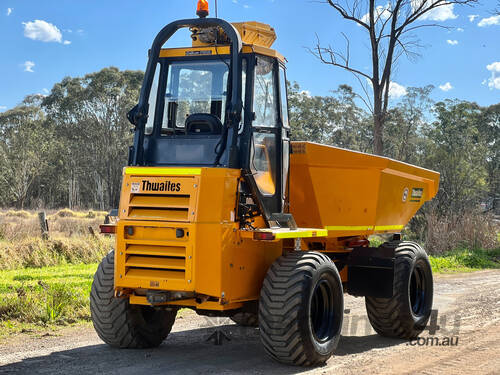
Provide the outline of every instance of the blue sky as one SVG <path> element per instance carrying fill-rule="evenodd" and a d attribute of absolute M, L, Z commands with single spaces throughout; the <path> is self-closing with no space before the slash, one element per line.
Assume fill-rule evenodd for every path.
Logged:
<path fill-rule="evenodd" d="M 46 94 L 54 84 L 66 76 L 81 76 L 108 66 L 116 66 L 122 69 L 144 69 L 146 65 L 147 51 L 156 33 L 166 24 L 177 19 L 195 17 L 196 0 L 107 0 L 0 0 L 0 44 L 2 48 L 0 63 L 0 111 L 4 111 L 21 102 L 25 95 L 36 93 Z M 423 29 L 418 33 L 423 48 L 419 49 L 421 56 L 414 61 L 401 58 L 393 74 L 394 88 L 394 100 L 403 93 L 405 87 L 431 84 L 437 86 L 432 95 L 434 99 L 457 98 L 476 102 L 483 106 L 500 102 L 500 16 L 496 17 L 491 13 L 497 0 L 482 0 L 482 4 L 473 8 L 456 6 L 433 15 L 444 25 L 454 28 L 448 30 L 439 28 Z M 351 84 L 358 92 L 360 87 L 352 75 L 337 68 L 323 65 L 305 49 L 314 46 L 317 34 L 323 44 L 344 46 L 341 31 L 351 36 L 351 60 L 353 66 L 365 70 L 369 64 L 369 53 L 366 35 L 361 28 L 341 19 L 328 5 L 308 0 L 219 0 L 219 17 L 232 21 L 258 21 L 271 24 L 276 30 L 278 38 L 274 45 L 288 60 L 288 79 L 297 82 L 313 95 L 325 95 L 343 83 Z M 188 33 L 178 35 L 174 45 L 189 45 Z M 210 0 L 212 16 L 214 3 Z M 382 8 L 387 0 L 378 3 Z"/>

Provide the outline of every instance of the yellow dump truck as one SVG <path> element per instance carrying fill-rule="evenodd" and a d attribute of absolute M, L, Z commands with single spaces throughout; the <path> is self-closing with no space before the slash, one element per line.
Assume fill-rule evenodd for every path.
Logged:
<path fill-rule="evenodd" d="M 298 365 L 316 365 L 324 362 L 332 355 L 339 341 L 344 312 L 343 293 L 365 297 L 368 317 L 373 327 L 380 335 L 408 339 L 416 337 L 425 328 L 431 312 L 433 295 L 432 273 L 426 253 L 418 244 L 402 240 L 399 233 L 424 202 L 436 196 L 439 180 L 438 173 L 386 158 L 308 142 L 290 142 L 284 56 L 270 48 L 277 36 L 270 26 L 254 22 L 231 24 L 215 17 L 175 21 L 160 31 L 152 45 L 138 105 L 129 112 L 128 118 L 135 127 L 134 141 L 129 151 L 129 161 L 124 170 L 117 224 L 103 226 L 101 231 L 116 234 L 116 248 L 104 258 L 95 275 L 91 293 L 92 320 L 98 335 L 109 345 L 122 348 L 141 348 L 158 346 L 168 336 L 179 308 L 190 308 L 202 315 L 231 317 L 238 324 L 259 327 L 263 346 L 269 355 L 280 362 Z M 167 48 L 163 45 L 180 28 L 190 28 L 193 44 L 185 48 Z M 370 247 L 369 235 L 387 234 L 388 241 L 379 247 Z"/>

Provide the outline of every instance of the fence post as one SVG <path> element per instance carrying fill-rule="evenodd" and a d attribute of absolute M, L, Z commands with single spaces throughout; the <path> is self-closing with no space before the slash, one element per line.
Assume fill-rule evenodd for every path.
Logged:
<path fill-rule="evenodd" d="M 41 235 L 43 240 L 47 240 L 49 236 L 49 232 L 48 223 L 46 217 L 46 213 L 43 211 L 38 213 L 39 222 L 41 231 Z"/>

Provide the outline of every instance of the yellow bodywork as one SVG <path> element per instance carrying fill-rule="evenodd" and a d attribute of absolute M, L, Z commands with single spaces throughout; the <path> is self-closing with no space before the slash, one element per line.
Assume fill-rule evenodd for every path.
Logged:
<path fill-rule="evenodd" d="M 115 287 L 118 293 L 131 294 L 131 303 L 146 304 L 145 290 L 191 291 L 206 297 L 206 301 L 198 303 L 193 299 L 171 302 L 177 305 L 191 306 L 203 309 L 214 309 L 221 310 L 238 308 L 240 302 L 258 299 L 262 281 L 269 266 L 282 253 L 281 242 L 258 242 L 241 236 L 238 223 L 234 220 L 240 171 L 221 168 L 171 168 L 127 167 L 124 172 L 116 236 L 115 265 Z M 184 234 L 180 239 L 176 233 L 176 229 L 182 229 Z"/>
<path fill-rule="evenodd" d="M 387 232 L 400 232 L 425 201 L 431 200 L 436 194 L 439 186 L 439 173 L 390 159 L 329 146 L 305 142 L 292 142 L 292 153 L 290 159 L 290 210 L 299 226 L 319 228 L 327 228 L 329 237 L 356 236 Z"/>
<path fill-rule="evenodd" d="M 399 232 L 423 203 L 436 195 L 439 181 L 438 173 L 389 159 L 327 146 L 303 142 L 293 142 L 290 164 L 290 209 L 299 227 L 308 228 L 295 230 L 266 228 L 263 220 L 256 220 L 254 225 L 257 229 L 240 228 L 236 210 L 241 170 L 221 168 L 190 168 L 128 167 L 124 169 L 122 190 L 116 236 L 115 269 L 115 287 L 117 295 L 127 295 L 133 304 L 147 304 L 146 290 L 193 292 L 202 299 L 189 298 L 165 303 L 209 310 L 226 310 L 241 307 L 242 302 L 257 300 L 265 274 L 272 263 L 287 248 L 294 247 L 293 239 L 302 238 L 300 244 L 305 251 L 309 241 L 325 243 L 324 251 L 347 252 L 346 238 L 365 238 L 372 233 Z M 273 241 L 255 241 L 253 232 L 274 233 Z M 342 280 L 347 282 L 347 271 L 345 266 L 341 273 Z"/>
<path fill-rule="evenodd" d="M 436 195 L 439 182 L 438 173 L 389 159 L 327 146 L 303 142 L 292 142 L 292 153 L 290 157 L 289 198 L 290 212 L 300 228 L 295 230 L 267 228 L 261 216 L 257 217 L 251 226 L 241 227 L 237 216 L 238 188 L 242 177 L 240 170 L 221 168 L 124 167 L 118 222 L 116 229 L 115 274 L 115 294 L 129 299 L 130 303 L 148 305 L 146 292 L 153 291 L 181 292 L 191 297 L 164 303 L 207 310 L 227 310 L 239 308 L 246 301 L 258 300 L 263 280 L 270 265 L 286 250 L 292 250 L 299 246 L 305 251 L 320 242 L 322 252 L 349 252 L 349 239 L 355 238 L 366 239 L 371 233 L 400 232 L 422 204 Z M 275 38 L 274 30 L 261 24 L 247 24 L 235 25 L 245 36 L 243 49 L 242 53 L 255 53 L 277 58 L 284 63 L 284 57 L 270 47 Z M 189 48 L 173 48 L 161 50 L 160 57 L 177 57 L 197 55 L 230 55 L 230 46 L 199 46 Z M 261 191 L 271 193 L 277 189 L 270 169 L 255 172 L 254 177 Z M 256 240 L 256 234 L 271 235 L 272 240 Z M 340 273 L 343 282 L 347 281 L 347 267 L 343 267 Z M 267 150 L 262 150 L 268 160 Z"/>

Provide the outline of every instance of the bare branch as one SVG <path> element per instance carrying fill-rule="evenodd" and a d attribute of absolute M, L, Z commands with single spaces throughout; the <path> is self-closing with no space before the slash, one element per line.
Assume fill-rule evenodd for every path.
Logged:
<path fill-rule="evenodd" d="M 370 80 L 372 79 L 369 75 L 363 72 L 358 69 L 354 68 L 349 65 L 350 48 L 347 42 L 347 51 L 345 55 L 339 53 L 333 50 L 330 46 L 327 48 L 321 46 L 318 36 L 316 34 L 317 43 L 314 50 L 308 49 L 308 51 L 318 58 L 322 62 L 326 64 L 336 66 L 344 69 L 356 74 L 358 74 Z M 344 35 L 344 36 L 349 43 L 348 38 Z M 338 59 L 342 60 L 339 63 Z"/>
<path fill-rule="evenodd" d="M 344 8 L 338 3 L 331 0 L 327 0 L 328 4 L 332 7 L 344 18 L 352 21 L 367 29 L 369 29 L 369 25 L 364 22 L 360 19 L 355 16 L 355 11 L 356 7 L 354 5 L 352 10 L 351 11 L 347 10 Z M 355 4 L 357 3 L 356 1 Z"/>
<path fill-rule="evenodd" d="M 444 6 L 455 5 L 475 5 L 479 0 L 389 0 L 385 6 L 376 6 L 376 0 L 345 0 L 341 1 L 325 0 L 323 2 L 331 7 L 345 19 L 352 21 L 367 30 L 370 44 L 372 74 L 367 74 L 359 69 L 353 68 L 351 62 L 350 40 L 346 34 L 341 33 L 346 42 L 346 50 L 341 52 L 330 47 L 322 47 L 317 36 L 316 46 L 310 52 L 325 64 L 336 66 L 355 74 L 368 100 L 362 100 L 372 113 L 374 121 L 374 151 L 378 154 L 383 153 L 382 133 L 389 105 L 391 80 L 393 69 L 397 61 L 403 56 L 411 59 L 419 55 L 414 51 L 422 47 L 413 33 L 419 29 L 429 27 L 450 28 L 435 22 L 413 24 L 420 19 L 434 19 L 428 16 L 430 12 Z M 362 82 L 366 79 L 372 85 L 373 95 L 368 95 L 368 87 Z M 368 14 L 364 13 L 363 3 L 368 6 Z"/>

